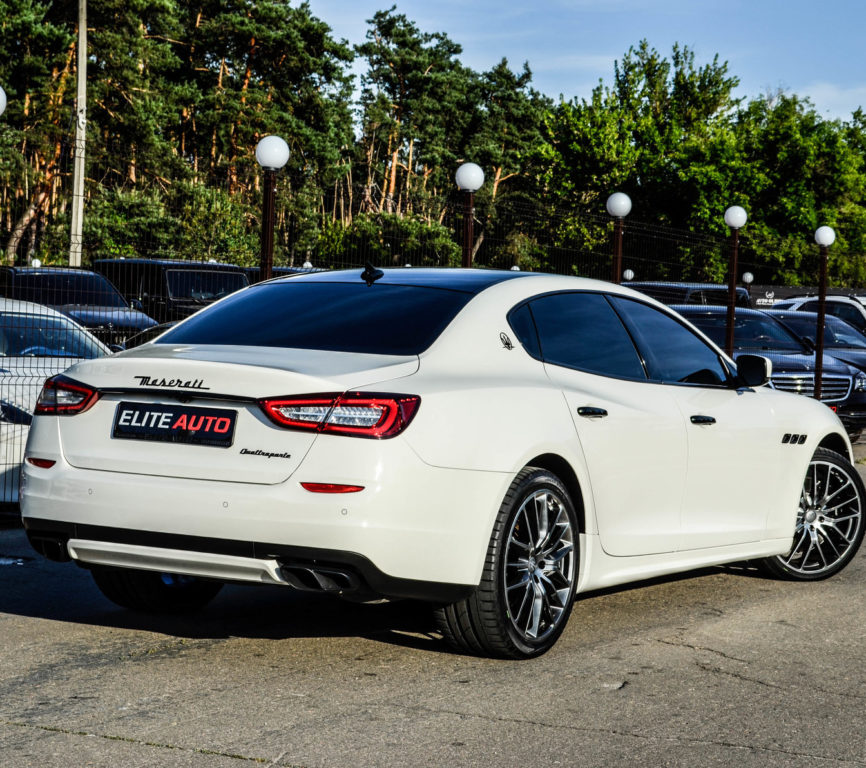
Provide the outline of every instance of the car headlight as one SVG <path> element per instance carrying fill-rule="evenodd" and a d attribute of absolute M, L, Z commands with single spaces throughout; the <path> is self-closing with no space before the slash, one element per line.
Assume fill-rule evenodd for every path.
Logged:
<path fill-rule="evenodd" d="M 866 373 L 860 371 L 854 378 L 854 391 L 866 391 Z"/>

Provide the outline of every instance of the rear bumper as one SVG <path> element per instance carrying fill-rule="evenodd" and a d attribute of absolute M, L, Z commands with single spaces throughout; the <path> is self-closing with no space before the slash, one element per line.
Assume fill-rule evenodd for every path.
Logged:
<path fill-rule="evenodd" d="M 365 557 L 351 553 L 252 541 L 237 541 L 65 523 L 26 517 L 24 524 L 31 545 L 43 556 L 56 561 L 74 560 L 82 565 L 122 567 L 183 574 L 222 580 L 288 586 L 308 591 L 418 599 L 427 601 L 449 603 L 467 596 L 474 590 L 473 585 L 427 582 L 388 576 Z"/>
<path fill-rule="evenodd" d="M 388 597 L 449 597 L 453 586 L 461 594 L 479 583 L 494 519 L 512 477 L 505 473 L 442 469 L 425 464 L 402 440 L 371 441 L 322 436 L 292 477 L 276 484 L 205 480 L 73 468 L 62 455 L 44 450 L 35 454 L 57 460 L 48 470 L 25 463 L 21 515 L 35 547 L 46 554 L 78 561 L 165 570 L 158 558 L 170 557 L 176 573 L 200 574 L 200 555 L 210 556 L 216 568 L 221 557 L 239 557 L 259 561 L 273 560 L 287 583 L 310 566 L 341 568 L 356 576 L 362 587 Z M 310 493 L 300 485 L 300 481 L 349 483 L 365 486 L 361 492 L 341 494 Z M 261 573 L 272 567 L 259 562 L 248 564 Z M 90 543 L 69 550 L 69 539 Z M 123 552 L 123 546 L 142 547 L 148 550 Z M 240 574 L 225 577 L 249 581 Z M 28 445 L 28 453 L 34 452 L 35 440 Z M 192 553 L 185 565 L 183 553 Z"/>

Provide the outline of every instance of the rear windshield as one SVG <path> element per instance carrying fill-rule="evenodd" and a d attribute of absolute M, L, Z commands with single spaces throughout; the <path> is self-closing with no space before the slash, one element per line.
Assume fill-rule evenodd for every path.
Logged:
<path fill-rule="evenodd" d="M 229 297 L 219 304 L 200 312 L 156 341 L 160 344 L 247 345 L 395 355 L 416 355 L 427 349 L 474 294 L 439 288 L 378 284 L 369 287 L 362 283 L 318 283 L 289 279 L 284 282 L 259 285 Z"/>
<path fill-rule="evenodd" d="M 17 275 L 14 282 L 13 294 L 16 299 L 54 306 L 73 305 L 91 305 L 115 308 L 127 308 L 127 303 L 121 294 L 101 275 L 84 272 L 80 273 L 65 272 L 61 273 L 25 273 Z"/>
<path fill-rule="evenodd" d="M 194 301 L 208 303 L 249 285 L 246 275 L 240 272 L 233 272 L 213 270 L 185 270 L 167 270 L 166 275 L 168 283 L 169 293 L 172 298 L 189 299 Z"/>

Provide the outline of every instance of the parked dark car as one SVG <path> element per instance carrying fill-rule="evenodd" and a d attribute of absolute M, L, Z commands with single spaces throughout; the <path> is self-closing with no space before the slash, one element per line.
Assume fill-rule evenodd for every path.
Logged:
<path fill-rule="evenodd" d="M 120 345 L 130 336 L 157 324 L 152 318 L 140 310 L 140 305 L 133 306 L 104 275 L 92 271 L 74 268 L 40 267 L 0 267 L 0 294 L 8 298 L 45 305 L 68 316 L 84 327 L 105 344 Z"/>
<path fill-rule="evenodd" d="M 866 337 L 851 324 L 833 315 L 825 315 L 824 336 L 824 349 L 826 353 L 854 367 L 866 371 Z M 810 346 L 815 344 L 818 313 L 795 310 L 778 310 L 772 309 L 764 311 L 780 320 Z"/>
<path fill-rule="evenodd" d="M 776 389 L 812 397 L 814 393 L 814 373 L 816 358 L 814 348 L 805 343 L 779 320 L 763 311 L 737 308 L 735 315 L 734 342 L 734 359 L 742 354 L 761 355 L 770 359 L 773 366 L 771 382 Z M 839 360 L 828 354 L 824 354 L 821 384 L 821 401 L 835 411 L 851 437 L 857 436 L 866 426 L 866 373 Z M 673 307 L 679 314 L 683 315 L 720 346 L 724 346 L 726 326 L 726 307 L 698 307 L 682 305 Z"/>
<path fill-rule="evenodd" d="M 140 302 L 145 311 L 160 323 L 182 320 L 212 302 L 249 285 L 249 280 L 242 267 L 233 264 L 153 259 L 100 259 L 94 261 L 93 268 L 105 276 L 115 284 L 127 299 Z"/>
<path fill-rule="evenodd" d="M 857 328 L 861 333 L 866 334 L 866 307 L 860 299 L 855 296 L 827 295 L 825 299 L 825 313 L 842 319 Z M 811 294 L 806 295 L 790 296 L 773 304 L 772 309 L 816 313 L 819 308 L 819 297 Z"/>
<path fill-rule="evenodd" d="M 641 292 L 667 305 L 690 304 L 721 306 L 727 306 L 729 289 L 727 285 L 707 283 L 648 282 L 627 282 L 628 287 Z M 736 288 L 736 306 L 752 307 L 750 296 L 747 290 L 741 286 Z"/>

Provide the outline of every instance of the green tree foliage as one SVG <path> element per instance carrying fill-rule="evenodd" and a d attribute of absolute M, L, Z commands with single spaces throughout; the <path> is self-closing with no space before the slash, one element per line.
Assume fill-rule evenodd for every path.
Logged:
<path fill-rule="evenodd" d="M 616 62 L 610 82 L 601 81 L 586 99 L 554 102 L 533 88 L 530 66 L 513 69 L 506 59 L 480 73 L 460 62 L 461 47 L 442 32 L 424 30 L 392 6 L 372 15 L 365 41 L 353 50 L 303 3 L 292 0 L 91 0 L 88 4 L 88 158 L 85 227 L 85 257 L 151 255 L 257 263 L 263 174 L 254 158 L 255 144 L 267 133 L 285 137 L 292 155 L 277 179 L 275 263 L 335 265 L 373 260 L 383 264 L 444 265 L 460 261 L 462 201 L 453 174 L 462 161 L 481 164 L 487 180 L 475 197 L 474 264 L 487 266 L 561 270 L 606 277 L 611 223 L 603 204 L 613 190 L 628 192 L 634 204 L 626 229 L 625 254 L 669 277 L 724 279 L 727 258 L 724 209 L 736 203 L 750 215 L 741 238 L 742 255 L 761 281 L 814 282 L 817 252 L 810 235 L 820 223 L 835 226 L 839 238 L 831 253 L 831 280 L 857 286 L 866 279 L 866 115 L 858 109 L 849 121 L 824 120 L 806 100 L 784 92 L 742 102 L 734 96 L 738 81 L 718 57 L 700 64 L 690 49 L 676 44 L 666 57 L 642 40 Z M 0 228 L 6 260 L 62 262 L 68 247 L 78 7 L 72 0 L 0 0 L 0 80 L 10 99 L 0 125 Z M 356 56 L 364 68 L 356 93 L 350 68 Z"/>

